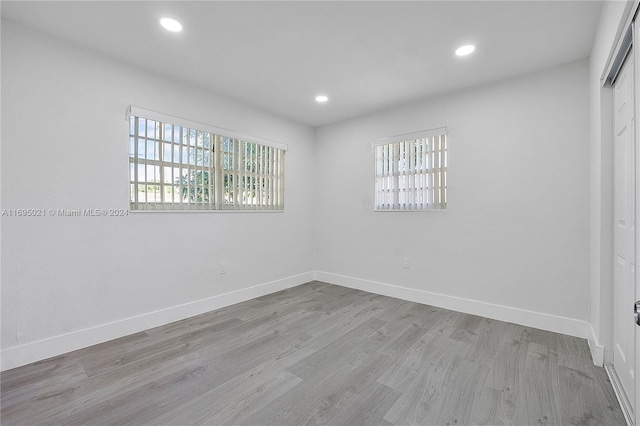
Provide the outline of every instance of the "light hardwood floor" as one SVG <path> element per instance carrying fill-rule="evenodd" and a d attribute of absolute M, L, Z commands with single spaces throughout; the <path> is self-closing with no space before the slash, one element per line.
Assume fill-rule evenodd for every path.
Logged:
<path fill-rule="evenodd" d="M 569 425 L 624 425 L 623 416 L 604 370 L 593 365 L 585 340 L 317 282 L 311 283 L 1 373 L 1 421 L 3 425 L 201 424 L 276 425 L 308 424 L 339 425 L 377 425 L 402 424 L 451 425 L 483 424 L 490 425 L 564 424 Z"/>

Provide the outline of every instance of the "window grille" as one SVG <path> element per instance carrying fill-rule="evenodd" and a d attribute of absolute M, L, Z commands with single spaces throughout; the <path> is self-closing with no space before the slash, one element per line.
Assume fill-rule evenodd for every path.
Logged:
<path fill-rule="evenodd" d="M 284 210 L 284 161 L 286 145 L 238 134 L 210 126 L 137 108 L 130 107 L 128 115 L 129 123 L 130 204 L 132 210 Z"/>
<path fill-rule="evenodd" d="M 371 142 L 375 152 L 375 210 L 380 211 L 405 210 L 445 210 L 447 205 L 447 128 L 441 128 L 381 139 Z"/>

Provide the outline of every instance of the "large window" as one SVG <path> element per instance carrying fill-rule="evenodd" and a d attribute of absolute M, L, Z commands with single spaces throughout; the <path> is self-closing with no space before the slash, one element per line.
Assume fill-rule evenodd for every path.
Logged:
<path fill-rule="evenodd" d="M 371 143 L 375 151 L 375 211 L 410 210 L 441 210 L 446 209 L 447 201 L 447 128 L 441 128 L 380 139 Z"/>
<path fill-rule="evenodd" d="M 286 145 L 242 135 L 206 125 L 137 108 L 129 107 L 129 119 L 130 205 L 132 210 L 284 210 L 284 161 Z"/>

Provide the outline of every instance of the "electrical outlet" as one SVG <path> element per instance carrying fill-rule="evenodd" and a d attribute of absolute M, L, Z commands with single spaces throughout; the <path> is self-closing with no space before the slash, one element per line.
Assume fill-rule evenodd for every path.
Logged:
<path fill-rule="evenodd" d="M 406 269 L 410 269 L 411 265 L 411 259 L 409 258 L 404 258 L 403 261 L 403 268 Z"/>
<path fill-rule="evenodd" d="M 227 274 L 227 264 L 225 263 L 221 263 L 220 266 L 220 274 Z"/>

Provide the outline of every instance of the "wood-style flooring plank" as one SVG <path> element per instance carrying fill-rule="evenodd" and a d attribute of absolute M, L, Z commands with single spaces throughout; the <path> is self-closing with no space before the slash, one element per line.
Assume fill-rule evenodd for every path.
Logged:
<path fill-rule="evenodd" d="M 527 415 L 523 381 L 526 357 L 529 342 L 525 340 L 514 340 L 504 337 L 493 361 L 489 367 L 489 373 L 485 382 L 485 391 L 481 395 L 484 401 L 478 403 L 478 409 L 475 414 L 480 424 L 521 424 L 526 423 Z M 495 414 L 487 412 L 486 406 L 495 406 Z M 498 398 L 495 400 L 487 401 L 487 398 Z"/>
<path fill-rule="evenodd" d="M 174 406 L 165 405 L 166 413 L 161 416 L 153 418 L 153 422 L 160 424 L 173 424 L 179 421 L 186 421 L 190 424 L 199 424 L 214 420 L 218 423 L 227 424 L 237 424 L 242 422 L 242 418 L 247 416 L 270 403 L 303 380 L 285 370 L 291 364 L 309 355 L 311 351 L 294 345 L 288 348 L 278 356 L 274 357 L 255 367 L 248 370 L 219 386 L 208 389 L 204 389 L 196 394 L 184 395 L 184 401 L 173 400 L 170 404 Z"/>
<path fill-rule="evenodd" d="M 370 394 L 364 397 L 360 397 L 352 401 L 350 405 L 333 417 L 331 424 L 338 425 L 367 426 L 384 426 L 392 424 L 384 419 L 384 415 L 393 405 L 399 397 L 401 393 L 381 384 L 376 384 L 371 390 Z"/>
<path fill-rule="evenodd" d="M 565 424 L 582 425 L 603 424 L 617 424 L 625 421 L 617 410 L 611 410 L 612 406 L 607 403 L 606 396 L 602 391 L 596 379 L 589 374 L 583 371 L 560 366 L 560 389 L 562 422 Z M 591 401 L 599 401 L 598 405 L 589 405 Z M 604 409 L 594 409 L 594 407 L 603 407 L 607 407 Z"/>
<path fill-rule="evenodd" d="M 429 345 L 435 350 L 426 350 L 421 355 L 419 363 L 415 362 L 412 356 L 404 359 L 402 365 L 393 369 L 394 374 L 387 374 L 378 381 L 400 392 L 400 396 L 383 418 L 393 424 L 426 424 L 427 420 L 438 416 L 438 412 L 445 385 L 445 379 L 455 355 L 465 343 L 451 339 L 447 336 L 439 334 L 435 336 Z"/>
<path fill-rule="evenodd" d="M 560 410 L 559 367 L 556 353 L 547 346 L 529 341 L 525 361 L 524 378 L 523 383 L 528 419 L 533 420 L 536 424 L 547 425 L 553 425 L 562 424 Z M 555 339 L 543 339 L 552 345 Z"/>

